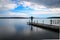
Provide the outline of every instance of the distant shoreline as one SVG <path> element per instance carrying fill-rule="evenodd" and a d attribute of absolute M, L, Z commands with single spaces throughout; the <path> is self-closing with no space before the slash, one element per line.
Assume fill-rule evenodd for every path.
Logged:
<path fill-rule="evenodd" d="M 30 17 L 0 17 L 0 19 L 30 19 Z M 60 17 L 53 17 L 41 18 L 34 17 L 34 19 L 60 19 Z"/>
<path fill-rule="evenodd" d="M 27 17 L 0 17 L 0 19 L 30 19 Z"/>

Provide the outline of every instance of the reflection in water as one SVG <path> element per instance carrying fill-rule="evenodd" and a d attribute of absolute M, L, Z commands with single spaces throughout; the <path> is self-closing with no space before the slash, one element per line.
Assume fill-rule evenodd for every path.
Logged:
<path fill-rule="evenodd" d="M 33 28 L 31 24 L 31 31 L 33 31 Z"/>
<path fill-rule="evenodd" d="M 31 27 L 31 31 L 33 31 L 33 26 L 32 25 L 28 25 Z"/>
<path fill-rule="evenodd" d="M 40 39 L 41 38 L 58 38 L 58 33 L 57 33 L 50 31 L 44 29 L 31 26 L 27 25 L 27 22 L 30 20 L 28 19 L 0 19 L 0 38 L 5 38 L 10 37 L 8 38 L 12 37 L 13 39 L 13 35 L 15 37 L 22 37 L 26 38 L 26 37 L 39 39 L 38 38 Z M 42 22 L 40 20 L 37 22 Z M 48 24 L 48 21 L 47 22 Z"/>

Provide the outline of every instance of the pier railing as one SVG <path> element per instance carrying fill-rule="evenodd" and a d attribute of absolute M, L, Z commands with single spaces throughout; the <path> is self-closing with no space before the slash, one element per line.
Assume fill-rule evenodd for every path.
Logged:
<path fill-rule="evenodd" d="M 34 19 L 33 22 L 35 23 L 39 23 L 46 24 L 55 25 L 60 26 L 60 19 Z M 31 20 L 28 21 L 31 22 Z"/>
<path fill-rule="evenodd" d="M 32 21 L 29 20 L 28 24 L 33 26 L 42 28 L 47 29 L 52 31 L 59 32 L 60 23 L 60 19 L 46 19 L 42 20 L 42 19 L 37 20 L 39 19 L 35 19 Z M 59 22 L 59 23 L 58 24 L 58 22 Z"/>

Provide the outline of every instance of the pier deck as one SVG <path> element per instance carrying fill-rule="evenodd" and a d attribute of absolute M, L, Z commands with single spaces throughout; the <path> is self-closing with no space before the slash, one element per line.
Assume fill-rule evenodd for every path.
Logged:
<path fill-rule="evenodd" d="M 28 24 L 33 26 L 42 28 L 50 30 L 57 32 L 59 32 L 59 28 L 60 26 L 57 26 L 48 24 L 36 23 L 32 22 L 28 22 Z"/>

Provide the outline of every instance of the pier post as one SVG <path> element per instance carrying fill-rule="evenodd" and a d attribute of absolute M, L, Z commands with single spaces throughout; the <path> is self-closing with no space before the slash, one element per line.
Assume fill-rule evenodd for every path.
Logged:
<path fill-rule="evenodd" d="M 50 21 L 50 24 L 52 24 L 52 18 Z"/>
<path fill-rule="evenodd" d="M 35 24 L 35 19 L 34 22 Z"/>
<path fill-rule="evenodd" d="M 43 19 L 43 23 L 44 25 L 44 21 Z"/>
<path fill-rule="evenodd" d="M 38 24 L 38 19 L 37 22 Z"/>
<path fill-rule="evenodd" d="M 30 20 L 29 21 L 30 23 Z"/>

